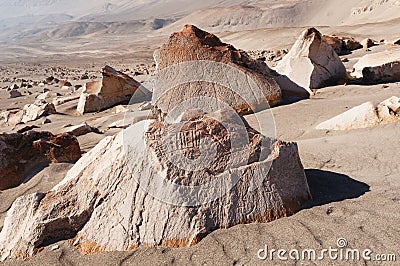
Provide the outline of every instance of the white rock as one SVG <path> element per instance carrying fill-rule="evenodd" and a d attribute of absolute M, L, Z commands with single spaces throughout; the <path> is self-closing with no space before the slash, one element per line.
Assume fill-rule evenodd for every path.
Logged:
<path fill-rule="evenodd" d="M 41 94 L 38 96 L 37 95 L 37 99 L 41 100 L 45 100 L 50 97 L 50 91 L 46 92 L 45 92 Z"/>
<path fill-rule="evenodd" d="M 140 88 L 141 84 L 123 73 L 116 70 L 108 66 L 103 68 L 103 80 L 100 82 L 90 82 L 86 84 L 85 88 L 80 97 L 77 109 L 78 113 L 82 114 L 101 111 L 130 100 L 133 95 L 136 97 L 143 97 L 147 95 L 144 89 Z"/>
<path fill-rule="evenodd" d="M 361 105 L 355 107 L 346 112 L 318 125 L 317 128 L 319 130 L 348 130 L 365 128 L 377 126 L 377 125 L 391 123 L 400 121 L 400 98 L 393 96 L 376 106 L 370 102 L 365 103 Z"/>
<path fill-rule="evenodd" d="M 24 106 L 23 110 L 23 114 L 21 122 L 24 123 L 37 120 L 43 116 L 56 113 L 56 111 L 55 106 L 51 103 L 46 103 L 48 102 L 42 100 L 38 100 L 33 104 L 29 104 Z"/>
<path fill-rule="evenodd" d="M 92 126 L 91 128 L 86 122 L 80 125 L 74 126 L 67 128 L 66 133 L 69 133 L 75 136 L 80 136 L 93 132 Z"/>
<path fill-rule="evenodd" d="M 141 105 L 140 105 L 138 109 L 140 110 L 138 111 L 144 111 L 151 110 L 153 107 L 151 103 L 150 102 L 146 102 L 144 103 Z"/>
<path fill-rule="evenodd" d="M 285 76 L 295 84 L 291 84 L 287 81 L 277 80 L 284 94 L 292 94 L 302 96 L 308 96 L 312 93 L 312 89 L 317 89 L 336 82 L 340 80 L 345 79 L 346 71 L 345 67 L 339 57 L 331 46 L 323 40 L 320 32 L 314 28 L 311 28 L 304 31 L 303 32 L 289 52 L 277 65 L 276 70 L 279 74 Z"/>
<path fill-rule="evenodd" d="M 388 123 L 393 122 L 400 121 L 400 98 L 395 96 L 392 97 L 384 101 L 377 106 L 378 114 L 383 124 L 384 123 Z"/>
<path fill-rule="evenodd" d="M 347 130 L 365 128 L 372 126 L 379 125 L 379 118 L 376 111 L 376 107 L 370 102 L 368 102 L 361 105 L 355 107 L 342 114 L 335 117 L 329 120 L 318 125 L 317 128 L 319 130 Z"/>
<path fill-rule="evenodd" d="M 350 74 L 356 78 L 362 78 L 366 82 L 370 82 L 374 83 L 379 82 L 393 82 L 400 81 L 400 48 L 393 48 L 383 52 L 365 55 L 354 65 L 354 71 Z"/>

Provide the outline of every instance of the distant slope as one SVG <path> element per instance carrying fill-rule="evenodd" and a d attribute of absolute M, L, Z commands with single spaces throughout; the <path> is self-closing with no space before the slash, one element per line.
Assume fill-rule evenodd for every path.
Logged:
<path fill-rule="evenodd" d="M 279 4 L 267 4 L 262 1 L 256 1 L 247 6 L 232 6 L 216 8 L 211 8 L 197 11 L 177 21 L 164 29 L 165 32 L 172 32 L 178 30 L 185 24 L 194 24 L 207 30 L 216 32 L 252 30 L 256 29 L 278 27 L 309 26 L 336 26 L 350 24 L 360 24 L 372 22 L 379 22 L 391 20 L 400 17 L 400 1 L 396 0 L 308 0 L 306 1 L 280 1 Z"/>

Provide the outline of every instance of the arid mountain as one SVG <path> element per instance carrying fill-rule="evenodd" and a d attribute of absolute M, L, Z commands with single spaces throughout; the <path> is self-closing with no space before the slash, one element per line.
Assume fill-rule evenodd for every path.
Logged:
<path fill-rule="evenodd" d="M 400 2 L 396 0 L 340 0 L 336 1 L 322 0 L 220 0 L 216 1 L 162 0 L 117 1 L 113 0 L 90 1 L 78 0 L 43 0 L 39 1 L 21 0 L 17 1 L 5 0 L 0 2 L 0 60 L 43 53 L 48 54 L 62 54 L 71 52 L 86 53 L 91 49 L 102 49 L 125 50 L 132 46 L 132 42 L 139 42 L 150 37 L 159 39 L 150 42 L 156 45 L 161 43 L 159 38 L 165 38 L 171 33 L 179 30 L 186 24 L 193 24 L 208 31 L 224 33 L 222 38 L 246 49 L 263 49 L 276 46 L 268 44 L 275 41 L 262 36 L 265 30 L 281 27 L 296 29 L 292 36 L 297 36 L 301 31 L 300 27 L 314 26 L 341 27 L 353 27 L 354 34 L 364 38 L 363 33 L 370 34 L 372 25 L 378 35 L 382 26 L 389 31 L 396 28 L 400 19 Z M 276 40 L 282 48 L 292 44 L 294 39 Z M 262 46 L 253 40 L 249 46 L 246 41 L 250 35 L 262 41 Z M 239 44 L 236 37 L 231 34 L 241 34 Z M 96 46 L 85 46 L 96 41 Z M 381 35 L 377 38 L 387 38 Z M 248 31 L 262 31 L 253 33 Z M 232 36 L 225 36 L 227 32 Z M 65 46 L 66 42 L 72 46 Z"/>

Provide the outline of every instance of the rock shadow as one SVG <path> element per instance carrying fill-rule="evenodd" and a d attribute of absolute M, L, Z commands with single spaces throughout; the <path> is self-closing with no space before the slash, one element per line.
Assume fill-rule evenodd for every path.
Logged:
<path fill-rule="evenodd" d="M 308 202 L 303 205 L 303 208 L 306 209 L 311 208 L 317 206 L 325 205 L 330 203 L 342 201 L 348 199 L 354 199 L 359 197 L 365 194 L 370 191 L 370 186 L 364 183 L 355 180 L 346 175 L 341 174 L 333 172 L 314 169 L 307 169 L 305 171 L 312 196 L 313 200 Z"/>

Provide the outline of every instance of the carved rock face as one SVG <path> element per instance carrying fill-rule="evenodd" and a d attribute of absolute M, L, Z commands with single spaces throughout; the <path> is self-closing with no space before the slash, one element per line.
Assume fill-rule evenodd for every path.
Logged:
<path fill-rule="evenodd" d="M 140 246 L 186 247 L 195 244 L 212 231 L 244 223 L 267 222 L 293 214 L 311 197 L 296 145 L 267 138 L 245 125 L 242 130 L 248 139 L 247 145 L 235 140 L 241 139 L 240 130 L 226 130 L 238 128 L 234 123 L 224 126 L 211 117 L 197 116 L 182 124 L 172 124 L 144 121 L 134 125 L 114 137 L 107 137 L 88 153 L 84 155 L 68 173 L 64 180 L 49 193 L 29 195 L 17 199 L 9 211 L 0 238 L 0 247 L 2 258 L 23 258 L 34 254 L 38 249 L 53 239 L 74 238 L 74 245 L 83 253 L 132 250 Z M 203 161 L 207 167 L 202 169 L 186 168 L 179 166 L 186 159 Z M 220 197 L 192 205 L 188 203 L 192 197 L 212 196 L 227 188 Z M 168 149 L 161 149 L 162 144 L 178 141 Z M 177 190 L 169 190 L 170 184 L 179 186 Z M 207 166 L 208 154 L 214 155 Z M 206 188 L 211 181 L 217 184 Z M 228 164 L 229 156 L 234 163 Z M 226 180 L 218 185 L 220 180 Z"/>
<path fill-rule="evenodd" d="M 48 132 L 40 132 L 30 131 L 23 134 L 18 133 L 12 134 L 0 134 L 0 190 L 2 190 L 18 185 L 22 182 L 29 170 L 39 164 L 44 163 L 52 163 L 75 162 L 81 157 L 81 153 L 78 141 L 74 136 L 67 134 L 61 134 L 55 136 Z"/>
<path fill-rule="evenodd" d="M 231 45 L 223 43 L 219 38 L 192 25 L 186 25 L 182 31 L 172 34 L 167 43 L 162 46 L 161 49 L 155 52 L 155 60 L 157 64 L 158 77 L 161 86 L 154 88 L 154 94 L 160 97 L 152 104 L 159 108 L 164 113 L 169 113 L 177 104 L 196 97 L 203 96 L 211 98 L 211 101 L 219 100 L 227 104 L 242 114 L 249 113 L 257 110 L 252 110 L 252 104 L 257 104 L 261 99 L 266 100 L 271 107 L 280 102 L 281 98 L 281 92 L 279 86 L 270 74 L 270 70 L 266 64 L 253 59 L 245 52 L 237 49 Z M 238 88 L 244 90 L 248 83 L 248 79 L 252 80 L 261 92 L 261 94 L 253 99 L 244 99 L 237 91 L 233 91 L 228 85 L 228 83 L 238 82 Z M 240 78 L 238 74 L 229 77 L 226 69 L 229 67 L 234 69 L 247 78 Z M 212 62 L 224 64 L 227 68 L 220 68 L 215 65 L 203 62 Z M 194 77 L 192 81 L 180 83 L 187 75 Z M 169 83 L 174 85 L 164 87 L 163 80 L 168 80 Z M 205 78 L 208 74 L 213 76 L 209 80 Z M 219 82 L 226 79 L 229 82 Z"/>

